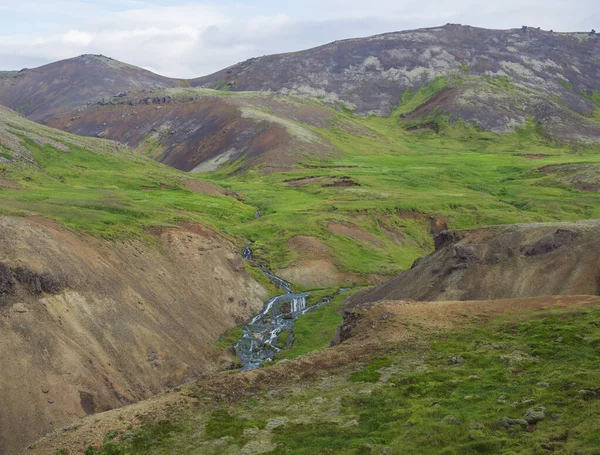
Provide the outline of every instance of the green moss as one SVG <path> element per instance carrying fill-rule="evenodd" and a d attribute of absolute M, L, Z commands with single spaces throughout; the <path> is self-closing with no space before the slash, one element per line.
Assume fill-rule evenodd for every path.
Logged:
<path fill-rule="evenodd" d="M 380 377 L 380 369 L 385 367 L 389 367 L 392 363 L 391 359 L 387 358 L 378 358 L 368 365 L 357 371 L 352 373 L 349 378 L 350 381 L 357 382 L 361 381 L 364 382 L 370 382 L 374 383 L 379 381 Z"/>
<path fill-rule="evenodd" d="M 590 95 L 588 92 L 584 90 L 579 91 L 580 95 L 589 100 L 592 101 L 597 104 L 600 105 L 600 92 L 592 91 Z"/>
<path fill-rule="evenodd" d="M 245 268 L 248 273 L 253 279 L 259 283 L 267 290 L 269 294 L 269 298 L 271 298 L 280 294 L 281 294 L 281 290 L 264 274 L 260 268 L 253 266 L 248 261 L 244 260 L 244 264 Z"/>
<path fill-rule="evenodd" d="M 348 296 L 353 293 L 349 293 L 337 295 L 328 303 L 298 318 L 295 323 L 294 330 L 294 341 L 292 346 L 288 349 L 281 351 L 277 354 L 277 359 L 292 359 L 310 352 L 328 347 L 333 339 L 337 328 L 342 321 L 342 317 L 338 310 L 340 306 Z"/>
<path fill-rule="evenodd" d="M 244 333 L 241 327 L 235 327 L 228 330 L 221 335 L 219 337 L 215 344 L 218 348 L 225 349 L 231 349 L 235 344 L 244 334 Z"/>
<path fill-rule="evenodd" d="M 570 81 L 560 78 L 558 80 L 559 84 L 565 88 L 570 91 L 573 91 L 573 88 L 571 83 L 570 82 Z"/>
<path fill-rule="evenodd" d="M 217 410 L 212 413 L 206 424 L 205 431 L 205 437 L 208 439 L 216 439 L 224 437 L 240 438 L 246 428 L 259 427 L 264 427 L 264 423 L 251 421 L 247 419 L 239 417 L 224 410 Z"/>
<path fill-rule="evenodd" d="M 306 303 L 307 307 L 315 305 L 322 302 L 325 298 L 330 297 L 334 297 L 340 289 L 337 287 L 330 287 L 327 288 L 311 291 L 311 293 L 306 299 Z"/>

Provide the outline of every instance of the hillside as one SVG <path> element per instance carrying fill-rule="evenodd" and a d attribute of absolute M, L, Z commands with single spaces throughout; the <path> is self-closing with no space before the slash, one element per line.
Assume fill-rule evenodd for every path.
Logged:
<path fill-rule="evenodd" d="M 32 120 L 44 122 L 57 115 L 83 108 L 87 105 L 125 92 L 164 87 L 178 87 L 183 81 L 168 78 L 154 74 L 149 71 L 102 56 L 94 55 L 83 55 L 78 57 L 53 63 L 34 69 L 24 69 L 20 71 L 0 73 L 0 103 L 25 115 Z"/>
<path fill-rule="evenodd" d="M 326 127 L 336 112 L 303 99 L 258 92 L 244 93 L 221 92 L 207 89 L 172 88 L 133 93 L 99 102 L 83 109 L 45 120 L 48 125 L 80 135 L 104 137 L 119 141 L 160 162 L 184 171 L 199 172 L 213 171 L 223 167 L 238 171 L 260 166 L 266 172 L 274 172 L 291 168 L 301 161 L 311 158 L 327 159 L 338 154 L 330 142 L 314 133 L 311 127 Z"/>
<path fill-rule="evenodd" d="M 600 223 L 597 219 L 577 223 L 497 226 L 481 229 L 441 233 L 436 239 L 436 248 L 433 253 L 416 261 L 411 269 L 384 284 L 354 296 L 351 300 L 351 306 L 382 300 L 399 300 L 410 299 L 420 301 L 461 300 L 479 300 L 505 298 L 518 298 L 562 294 L 570 295 L 581 294 L 600 295 Z"/>
<path fill-rule="evenodd" d="M 57 451 L 103 455 L 126 454 L 202 453 L 207 455 L 260 453 L 269 454 L 405 454 L 548 453 L 594 453 L 598 443 L 596 416 L 599 411 L 597 375 L 598 319 L 598 297 L 581 296 L 468 302 L 411 303 L 395 301 L 382 302 L 355 310 L 355 320 L 359 320 L 352 337 L 339 346 L 257 370 L 215 375 L 140 404 L 86 418 L 77 425 L 53 433 L 22 453 L 41 455 L 54 455 Z"/>
<path fill-rule="evenodd" d="M 600 57 L 600 36 L 583 33 L 557 33 L 530 28 L 507 30 L 493 30 L 449 24 L 443 27 L 406 31 L 340 41 L 305 51 L 250 59 L 209 76 L 192 81 L 192 85 L 238 91 L 271 91 L 307 96 L 329 104 L 342 106 L 362 115 L 390 115 L 401 100 L 409 94 L 441 77 L 456 76 L 459 80 L 415 114 L 421 118 L 437 107 L 464 121 L 495 132 L 507 132 L 524 123 L 527 117 L 533 117 L 554 138 L 562 140 L 588 140 L 599 143 L 599 126 L 590 121 L 600 100 L 600 67 L 597 62 Z M 494 86 L 481 85 L 485 80 L 496 80 Z"/>
<path fill-rule="evenodd" d="M 77 418 L 144 399 L 204 373 L 231 366 L 231 357 L 213 345 L 219 334 L 254 315 L 261 309 L 268 292 L 248 274 L 242 261 L 236 239 L 222 234 L 218 226 L 254 216 L 254 209 L 232 198 L 225 190 L 146 159 L 110 141 L 77 137 L 36 124 L 0 107 L 0 334 L 0 364 L 4 365 L 0 381 L 0 399 L 4 405 L 0 418 L 0 452 L 9 454 L 58 427 L 73 423 Z"/>

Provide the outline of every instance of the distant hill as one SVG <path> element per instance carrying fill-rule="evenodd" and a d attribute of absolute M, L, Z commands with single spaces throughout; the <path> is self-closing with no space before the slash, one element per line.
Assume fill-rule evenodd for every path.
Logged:
<path fill-rule="evenodd" d="M 82 107 L 89 103 L 94 103 L 106 97 L 111 97 L 123 92 L 136 91 L 158 87 L 173 87 L 181 85 L 181 81 L 157 75 L 149 71 L 100 55 L 83 55 L 78 57 L 56 62 L 33 69 L 26 69 L 16 72 L 0 73 L 0 104 L 17 111 L 35 121 L 44 121 L 56 114 Z"/>
<path fill-rule="evenodd" d="M 600 35 L 587 33 L 556 33 L 528 27 L 509 30 L 494 30 L 449 24 L 442 27 L 391 33 L 369 37 L 339 41 L 305 51 L 250 59 L 208 76 L 194 80 L 191 84 L 227 90 L 256 90 L 300 94 L 349 108 L 362 115 L 389 115 L 409 91 L 414 91 L 438 78 L 453 78 L 444 91 L 414 114 L 421 118 L 437 108 L 488 130 L 505 132 L 524 122 L 527 116 L 534 117 L 555 139 L 574 140 L 584 136 L 599 143 L 600 127 L 585 118 L 593 116 L 600 99 Z"/>
<path fill-rule="evenodd" d="M 396 116 L 404 121 L 400 128 L 440 130 L 440 123 L 461 120 L 473 128 L 504 134 L 533 121 L 540 134 L 551 141 L 594 146 L 600 144 L 600 36 L 590 33 L 557 33 L 531 28 L 492 30 L 449 24 L 442 27 L 399 32 L 335 42 L 306 51 L 253 58 L 208 76 L 190 80 L 170 79 L 103 56 L 86 55 L 28 70 L 0 73 L 0 102 L 33 120 L 82 135 L 106 137 L 126 144 L 157 160 L 186 171 L 212 169 L 240 160 L 235 169 L 265 166 L 271 169 L 288 169 L 306 156 L 325 158 L 335 152 L 328 141 L 301 141 L 291 130 L 306 127 L 331 127 L 322 121 L 343 108 L 360 115 Z M 268 115 L 256 115 L 257 109 Z"/>

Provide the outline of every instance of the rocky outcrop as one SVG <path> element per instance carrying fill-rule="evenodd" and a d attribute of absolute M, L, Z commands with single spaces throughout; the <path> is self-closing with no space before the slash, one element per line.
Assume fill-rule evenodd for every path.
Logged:
<path fill-rule="evenodd" d="M 262 307 L 267 292 L 247 275 L 237 248 L 214 232 L 196 225 L 167 228 L 154 232 L 155 243 L 136 240 L 106 241 L 74 233 L 56 223 L 40 218 L 0 217 L 0 365 L 4 366 L 0 375 L 0 453 L 11 454 L 54 429 L 71 423 L 80 417 L 138 401 L 217 369 L 229 360 L 213 345 L 220 333 L 257 313 Z"/>
<path fill-rule="evenodd" d="M 350 301 L 354 305 L 381 300 L 402 300 L 407 299 L 419 301 L 464 300 L 479 300 L 532 297 L 548 295 L 600 295 L 600 220 L 590 220 L 573 223 L 538 224 L 501 226 L 461 231 L 443 231 L 435 240 L 435 251 L 428 256 L 417 260 L 412 268 L 388 282 L 356 295 Z"/>

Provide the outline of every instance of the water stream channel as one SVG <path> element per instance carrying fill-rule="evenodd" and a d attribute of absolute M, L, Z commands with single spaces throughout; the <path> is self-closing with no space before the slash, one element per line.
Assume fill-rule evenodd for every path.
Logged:
<path fill-rule="evenodd" d="M 293 343 L 293 329 L 297 318 L 329 302 L 333 297 L 327 297 L 312 306 L 307 307 L 306 300 L 311 292 L 293 293 L 290 284 L 278 277 L 271 274 L 263 264 L 258 264 L 263 273 L 279 288 L 285 293 L 272 298 L 266 302 L 263 311 L 255 316 L 250 322 L 242 327 L 244 334 L 235 345 L 236 353 L 242 363 L 242 369 L 247 370 L 258 368 L 262 363 L 273 359 L 276 353 L 289 346 Z M 252 250 L 247 245 L 242 252 L 243 259 L 252 260 Z M 280 341 L 280 335 L 284 332 L 288 333 L 287 343 Z"/>

